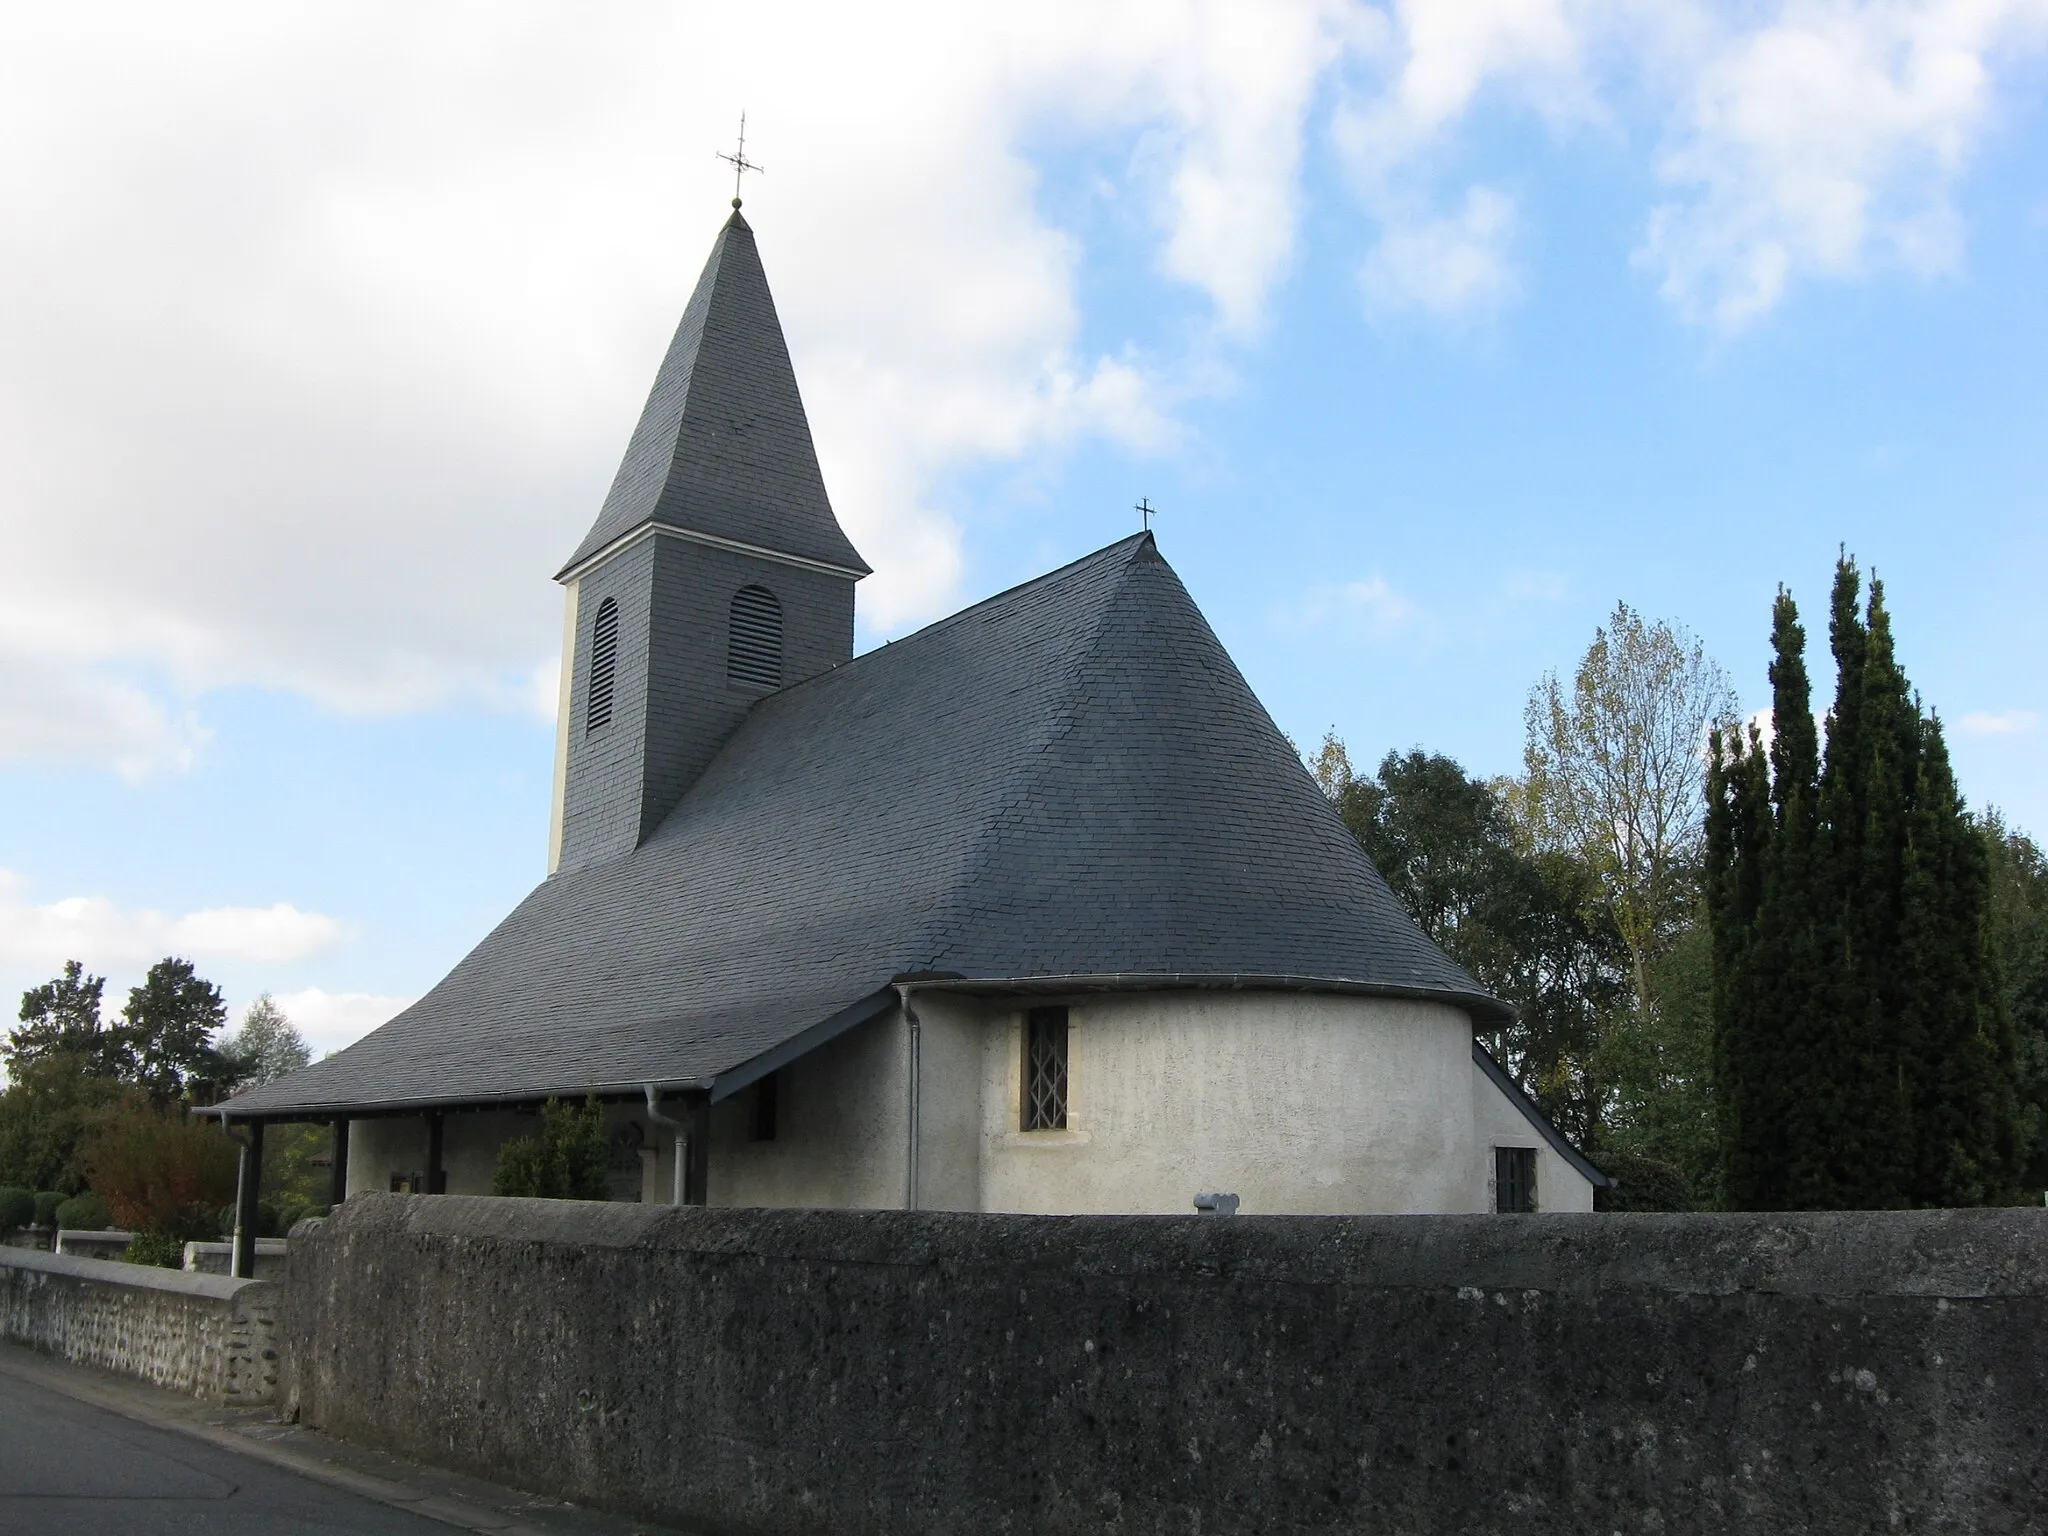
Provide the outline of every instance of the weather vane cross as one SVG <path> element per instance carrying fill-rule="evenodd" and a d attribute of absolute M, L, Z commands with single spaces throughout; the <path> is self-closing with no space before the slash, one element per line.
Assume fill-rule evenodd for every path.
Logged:
<path fill-rule="evenodd" d="M 1149 531 L 1149 517 L 1156 514 L 1157 509 L 1150 508 L 1148 497 L 1141 497 L 1141 501 L 1133 508 L 1141 513 L 1141 528 L 1145 531 Z"/>
<path fill-rule="evenodd" d="M 746 113 L 741 113 L 737 148 L 735 153 L 715 152 L 716 157 L 734 166 L 735 180 L 735 190 L 731 205 L 737 210 L 741 205 L 741 179 L 747 171 L 766 172 L 764 167 L 747 159 L 744 153 Z"/>

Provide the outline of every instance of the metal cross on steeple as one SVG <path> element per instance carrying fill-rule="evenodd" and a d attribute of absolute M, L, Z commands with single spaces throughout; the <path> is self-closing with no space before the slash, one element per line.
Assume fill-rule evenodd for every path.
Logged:
<path fill-rule="evenodd" d="M 1157 510 L 1150 507 L 1148 498 L 1141 497 L 1141 501 L 1133 508 L 1141 513 L 1141 526 L 1144 531 L 1149 531 L 1149 517 L 1156 514 Z"/>
<path fill-rule="evenodd" d="M 747 159 L 744 152 L 746 115 L 743 110 L 740 119 L 738 146 L 734 153 L 715 152 L 716 157 L 732 165 L 735 171 L 735 192 L 731 205 L 736 209 L 741 207 L 740 189 L 742 176 L 749 171 L 765 172 L 765 168 Z"/>

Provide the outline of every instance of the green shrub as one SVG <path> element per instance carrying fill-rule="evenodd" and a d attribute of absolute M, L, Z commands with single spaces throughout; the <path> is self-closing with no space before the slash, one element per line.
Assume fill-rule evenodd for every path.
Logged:
<path fill-rule="evenodd" d="M 580 1107 L 548 1100 L 539 1136 L 515 1139 L 501 1148 L 493 1180 L 493 1193 L 503 1196 L 603 1201 L 609 1197 L 609 1146 L 601 1108 L 593 1096 Z"/>
<path fill-rule="evenodd" d="M 271 1201 L 259 1200 L 256 1207 L 254 1236 L 265 1238 L 280 1236 L 287 1229 L 282 1220 L 279 1206 Z M 225 1239 L 234 1235 L 236 1219 L 236 1205 L 230 1203 L 221 1207 L 216 1218 L 219 1236 Z"/>
<path fill-rule="evenodd" d="M 1600 1209 L 1608 1211 L 1648 1211 L 1681 1212 L 1699 1208 L 1684 1172 L 1675 1165 L 1649 1156 L 1612 1147 L 1600 1150 L 1599 1165 L 1615 1181 L 1614 1186 L 1597 1192 Z"/>
<path fill-rule="evenodd" d="M 111 1213 L 104 1199 L 95 1193 L 88 1191 L 63 1202 L 55 1210 L 55 1221 L 58 1228 L 87 1231 L 109 1230 L 113 1225 Z"/>
<path fill-rule="evenodd" d="M 44 1191 L 34 1194 L 35 1209 L 34 1224 L 40 1228 L 47 1229 L 56 1226 L 56 1211 L 68 1198 L 64 1193 L 56 1191 Z"/>
<path fill-rule="evenodd" d="M 5 1187 L 0 1189 L 0 1234 L 32 1225 L 35 1214 L 35 1198 L 32 1192 L 20 1188 Z"/>
<path fill-rule="evenodd" d="M 186 1238 L 163 1232 L 137 1232 L 122 1256 L 129 1263 L 176 1269 L 182 1268 L 184 1247 Z"/>

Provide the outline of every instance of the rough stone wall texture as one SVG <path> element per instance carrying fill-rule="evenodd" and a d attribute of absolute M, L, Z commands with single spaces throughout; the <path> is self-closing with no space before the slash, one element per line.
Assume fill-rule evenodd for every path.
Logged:
<path fill-rule="evenodd" d="M 1391 1533 L 2016 1532 L 2048 1529 L 2048 1212 L 2024 1211 L 1777 1216 L 1063 1217 L 734 1210 L 367 1195 L 294 1243 L 285 1301 L 286 1397 L 319 1427 L 551 1492 L 712 1532 L 1387 1532 Z"/>
<path fill-rule="evenodd" d="M 278 1378 L 277 1310 L 282 1288 L 276 1283 L 158 1269 L 67 1255 L 0 1252 L 0 1337 L 67 1359 L 135 1375 L 161 1387 L 235 1405 L 255 1405 L 274 1402 Z"/>

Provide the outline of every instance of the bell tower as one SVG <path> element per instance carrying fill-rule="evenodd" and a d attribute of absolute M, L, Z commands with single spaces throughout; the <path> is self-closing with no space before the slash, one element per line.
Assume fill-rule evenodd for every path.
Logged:
<path fill-rule="evenodd" d="M 840 527 L 827 497 L 789 355 L 751 230 L 735 201 L 669 347 L 597 521 L 557 577 L 567 591 L 549 871 L 569 871 L 631 853 L 672 810 L 758 698 L 851 659 L 855 584 L 869 570 Z"/>

